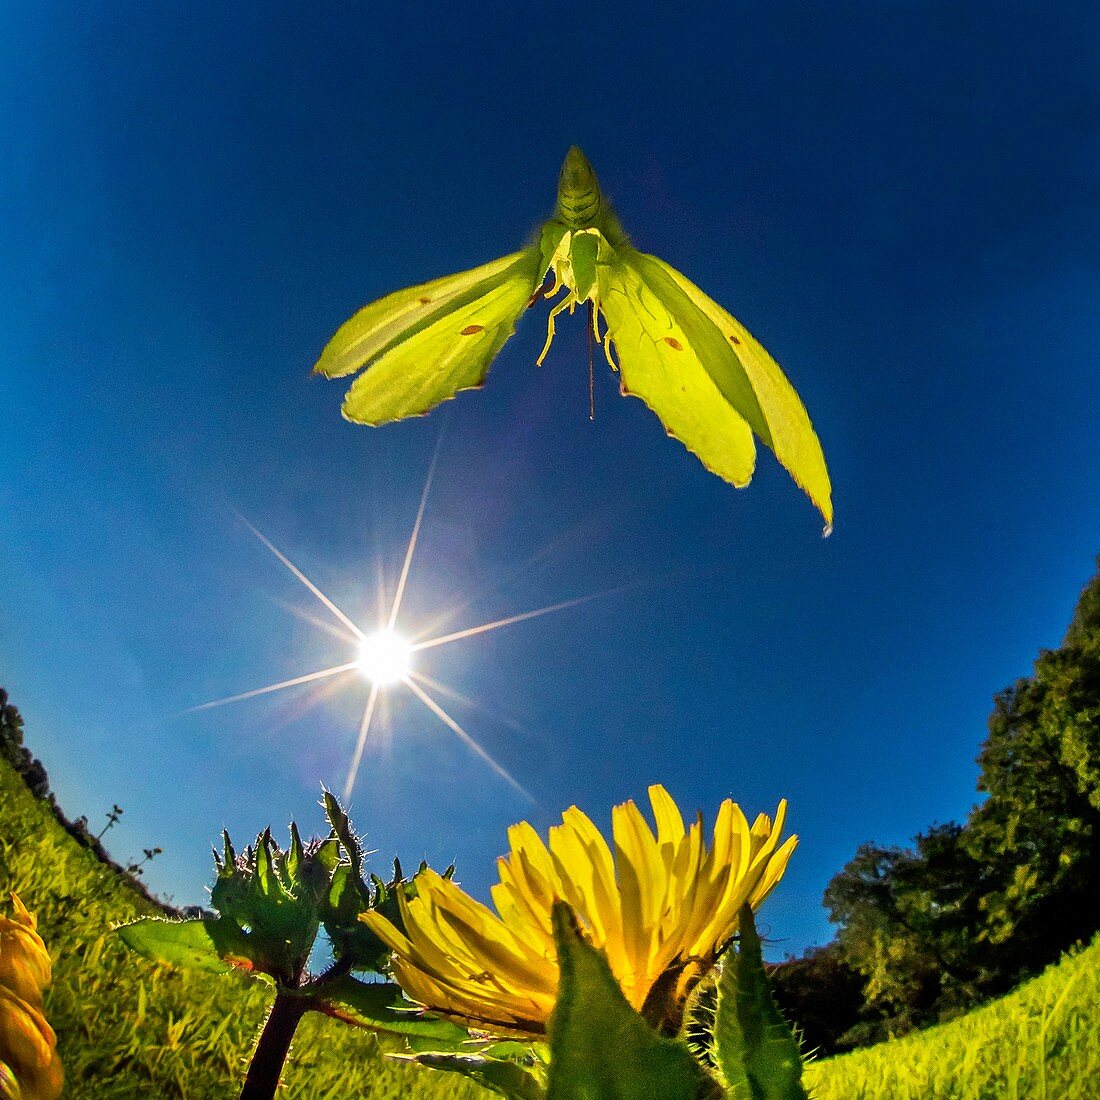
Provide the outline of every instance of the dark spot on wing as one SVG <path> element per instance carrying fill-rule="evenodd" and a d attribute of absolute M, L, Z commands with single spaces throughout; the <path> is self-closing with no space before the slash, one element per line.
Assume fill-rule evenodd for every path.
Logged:
<path fill-rule="evenodd" d="M 419 305 L 425 305 L 430 304 L 431 299 L 427 297 L 419 297 Z"/>
<path fill-rule="evenodd" d="M 666 344 L 675 350 L 682 351 L 684 346 L 677 340 L 675 338 L 666 336 L 663 339 Z"/>
<path fill-rule="evenodd" d="M 471 335 L 483 331 L 485 326 L 479 325 L 470 325 L 461 330 L 461 335 Z"/>
<path fill-rule="evenodd" d="M 740 345 L 741 341 L 734 335 L 731 334 L 729 337 L 730 341 L 735 345 Z"/>

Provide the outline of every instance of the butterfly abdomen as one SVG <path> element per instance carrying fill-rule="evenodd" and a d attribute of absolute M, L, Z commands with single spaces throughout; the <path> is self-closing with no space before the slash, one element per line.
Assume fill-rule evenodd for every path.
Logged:
<path fill-rule="evenodd" d="M 570 192 L 559 189 L 559 209 L 562 220 L 572 229 L 581 229 L 591 227 L 595 222 L 601 209 L 601 196 L 598 189 L 583 191 L 579 190 Z"/>
<path fill-rule="evenodd" d="M 592 227 L 599 216 L 603 202 L 596 176 L 585 156 L 577 147 L 573 146 L 569 151 L 563 164 L 559 178 L 558 197 L 558 216 L 570 229 L 582 229 Z"/>

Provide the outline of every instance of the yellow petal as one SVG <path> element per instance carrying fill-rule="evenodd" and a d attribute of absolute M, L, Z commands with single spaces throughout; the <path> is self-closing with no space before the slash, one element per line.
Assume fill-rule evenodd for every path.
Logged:
<path fill-rule="evenodd" d="M 666 877 L 655 839 L 647 823 L 633 801 L 614 807 L 612 814 L 612 824 L 622 908 L 624 945 L 631 972 L 631 989 L 623 988 L 627 998 L 638 1008 L 649 989 L 638 988 L 637 981 L 647 973 L 650 953 L 665 894 Z M 609 960 L 618 977 L 614 960 Z"/>
<path fill-rule="evenodd" d="M 682 817 L 678 807 L 665 788 L 660 785 L 651 785 L 648 790 L 657 826 L 658 844 L 663 847 L 667 844 L 678 845 L 685 835 L 685 829 Z"/>
<path fill-rule="evenodd" d="M 781 877 L 797 839 L 792 837 L 778 847 L 787 804 L 780 803 L 774 826 L 768 815 L 758 815 L 751 828 L 740 808 L 729 799 L 720 806 L 709 851 L 701 815 L 686 829 L 678 806 L 662 786 L 650 787 L 656 834 L 633 801 L 612 810 L 612 849 L 591 820 L 575 806 L 566 811 L 545 842 L 527 822 L 509 829 L 510 853 L 498 860 L 499 882 L 491 889 L 495 912 L 431 870 L 418 875 L 416 898 L 398 897 L 404 933 L 376 912 L 361 917 L 395 953 L 394 975 L 412 999 L 439 1013 L 491 1031 L 531 1036 L 543 1033 L 554 1004 L 558 975 L 556 950 L 549 927 L 553 902 L 564 899 L 574 910 L 593 942 L 602 947 L 628 1001 L 641 1010 L 662 974 L 670 975 L 668 1002 L 651 1006 L 654 1013 L 676 1010 L 731 937 L 743 902 L 758 905 Z"/>
<path fill-rule="evenodd" d="M 0 1061 L 9 1067 L 18 1083 L 22 1100 L 55 1100 L 60 1096 L 63 1078 L 61 1064 L 56 1049 L 56 1036 L 37 1006 L 29 1004 L 5 987 L 0 986 Z"/>

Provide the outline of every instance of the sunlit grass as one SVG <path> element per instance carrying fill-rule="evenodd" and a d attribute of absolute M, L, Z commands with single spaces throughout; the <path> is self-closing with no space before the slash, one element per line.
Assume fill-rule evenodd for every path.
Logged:
<path fill-rule="evenodd" d="M 110 926 L 154 912 L 153 906 L 63 831 L 44 802 L 35 799 L 6 762 L 0 759 L 0 888 L 16 890 L 38 917 L 39 928 L 54 958 L 54 978 L 46 998 L 46 1012 L 58 1035 L 69 1100 L 125 1100 L 150 1097 L 219 1100 L 237 1094 L 270 999 L 267 990 L 234 975 L 219 976 L 157 967 L 127 950 Z M 395 1100 L 406 1097 L 473 1099 L 490 1095 L 456 1077 L 385 1061 L 371 1035 L 310 1013 L 301 1024 L 280 1095 L 312 1100 Z"/>
<path fill-rule="evenodd" d="M 1062 1100 L 1094 1100 L 1100 1093 L 1100 937 L 1089 947 L 1068 956 L 1010 994 L 953 1021 L 896 1040 L 809 1065 L 805 1075 L 814 1100 Z"/>

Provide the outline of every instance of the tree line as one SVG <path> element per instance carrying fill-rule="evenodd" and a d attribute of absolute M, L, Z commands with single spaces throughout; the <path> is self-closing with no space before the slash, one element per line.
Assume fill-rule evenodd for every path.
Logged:
<path fill-rule="evenodd" d="M 1083 591 L 1061 647 L 1040 652 L 1032 673 L 996 695 L 988 735 L 978 755 L 980 800 L 962 823 L 933 824 L 905 848 L 865 843 L 828 885 L 823 901 L 838 929 L 834 942 L 779 965 L 773 973 L 776 995 L 789 1017 L 803 1029 L 805 1046 L 827 1054 L 867 1044 L 956 1016 L 1014 987 L 1078 943 L 1088 942 L 1100 927 L 1100 569 Z"/>

